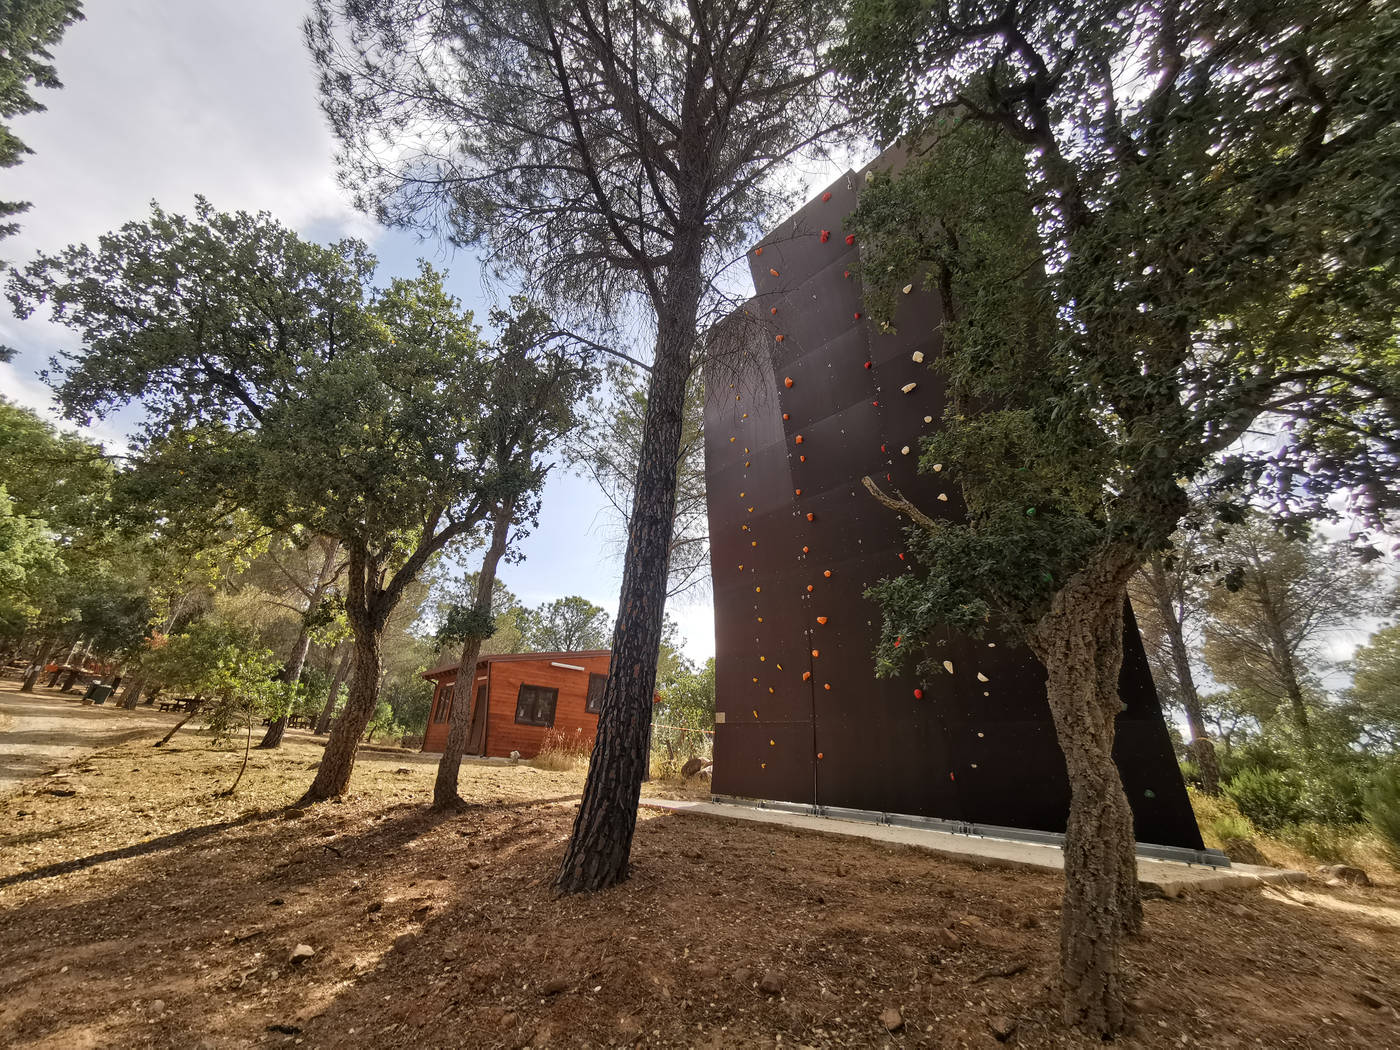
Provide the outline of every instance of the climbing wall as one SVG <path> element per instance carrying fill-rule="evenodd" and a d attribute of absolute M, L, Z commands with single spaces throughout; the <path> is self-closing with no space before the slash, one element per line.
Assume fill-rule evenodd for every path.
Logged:
<path fill-rule="evenodd" d="M 945 636 L 939 650 L 952 674 L 876 680 L 872 656 L 881 627 L 879 609 L 862 594 L 879 579 L 914 568 L 904 553 L 901 520 L 873 500 L 860 483 L 866 474 L 901 491 L 929 513 L 955 518 L 964 513 L 957 488 L 938 472 L 917 473 L 918 439 L 935 428 L 943 407 L 942 379 L 927 366 L 942 351 L 937 296 L 912 286 L 899 300 L 890 335 L 864 319 L 855 240 L 843 227 L 862 177 L 849 173 L 749 251 L 756 296 L 716 328 L 706 377 L 706 463 L 716 623 L 718 708 L 713 789 L 722 794 L 918 815 L 1007 827 L 1063 832 L 1070 793 L 1045 698 L 1043 669 L 1029 652 L 998 637 Z M 1119 718 L 1116 754 L 1143 842 L 1200 849 L 1202 844 L 1177 767 L 1136 627 L 1129 622 L 1120 688 L 1128 709 Z"/>

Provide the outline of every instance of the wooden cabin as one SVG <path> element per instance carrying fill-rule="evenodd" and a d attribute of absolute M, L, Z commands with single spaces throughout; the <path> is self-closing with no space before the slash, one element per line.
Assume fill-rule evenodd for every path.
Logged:
<path fill-rule="evenodd" d="M 476 705 L 467 754 L 506 757 L 516 750 L 525 758 L 535 756 L 551 728 L 578 732 L 591 743 L 595 733 L 611 656 L 610 650 L 591 650 L 582 652 L 501 654 L 482 657 L 475 668 Z M 442 752 L 447 738 L 450 714 L 457 690 L 458 664 L 449 664 L 427 671 L 422 675 L 436 685 L 422 751 Z"/>

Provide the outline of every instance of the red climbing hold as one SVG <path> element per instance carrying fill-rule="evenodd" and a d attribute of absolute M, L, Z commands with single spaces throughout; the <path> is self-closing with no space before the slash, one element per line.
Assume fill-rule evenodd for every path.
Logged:
<path fill-rule="evenodd" d="M 855 234 L 851 234 L 846 236 L 845 241 L 848 246 L 854 244 L 855 240 Z"/>
<path fill-rule="evenodd" d="M 858 310 L 854 314 L 854 320 L 860 320 L 862 315 Z"/>
<path fill-rule="evenodd" d="M 868 370 L 872 368 L 872 362 L 868 360 L 864 364 L 864 368 Z"/>
<path fill-rule="evenodd" d="M 914 688 L 913 694 L 915 699 L 923 699 L 923 691 L 919 688 Z"/>
<path fill-rule="evenodd" d="M 821 199 L 824 203 L 830 200 L 832 196 L 831 191 L 823 192 Z"/>
<path fill-rule="evenodd" d="M 829 239 L 830 235 L 830 231 L 823 229 L 820 233 L 820 241 L 825 244 Z"/>

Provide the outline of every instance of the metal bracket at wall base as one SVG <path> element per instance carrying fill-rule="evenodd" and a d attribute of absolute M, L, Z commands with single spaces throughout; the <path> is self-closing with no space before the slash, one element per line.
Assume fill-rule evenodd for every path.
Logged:
<path fill-rule="evenodd" d="M 981 824 L 924 816 L 772 800 L 765 800 L 715 794 L 711 798 L 715 803 L 834 819 L 913 828 L 965 836 L 1030 843 L 1063 848 L 1065 840 L 1064 833 Z M 1189 848 L 1138 842 L 1135 853 L 1141 858 L 1216 868 L 1230 868 L 1232 863 L 1223 852 L 1213 849 L 1194 850 Z"/>

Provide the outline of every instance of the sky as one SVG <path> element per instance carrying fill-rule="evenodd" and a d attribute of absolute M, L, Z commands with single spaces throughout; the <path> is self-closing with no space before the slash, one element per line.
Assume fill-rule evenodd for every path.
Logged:
<path fill-rule="evenodd" d="M 299 29 L 308 5 L 293 0 L 102 0 L 85 5 L 87 18 L 69 29 L 54 58 L 63 89 L 38 93 L 48 110 L 14 120 L 13 129 L 35 152 L 23 164 L 0 174 L 0 199 L 32 201 L 19 234 L 0 243 L 0 255 L 14 263 L 95 238 L 131 219 L 145 218 L 153 199 L 169 211 L 189 212 L 198 193 L 220 210 L 266 210 L 310 240 L 325 242 L 352 235 L 366 240 L 380 259 L 379 281 L 413 273 L 420 256 L 451 272 L 450 289 L 483 320 L 491 302 L 483 296 L 477 259 L 439 242 L 381 228 L 354 209 L 334 177 L 335 144 L 317 105 L 314 72 Z M 521 544 L 527 560 L 500 573 L 503 581 L 527 605 L 575 593 L 615 613 L 622 567 L 603 499 L 590 482 L 557 468 L 546 484 L 539 528 Z M 22 322 L 0 309 L 0 343 L 18 350 L 14 362 L 0 365 L 0 394 L 56 418 L 49 392 L 36 374 L 55 350 L 75 344 L 73 333 L 38 316 Z M 668 611 L 680 626 L 688 656 L 700 661 L 714 653 L 713 609 L 707 598 L 673 601 Z M 118 448 L 125 434 L 120 417 L 100 422 L 87 432 Z"/>

